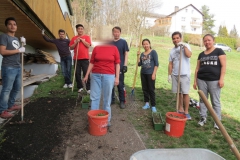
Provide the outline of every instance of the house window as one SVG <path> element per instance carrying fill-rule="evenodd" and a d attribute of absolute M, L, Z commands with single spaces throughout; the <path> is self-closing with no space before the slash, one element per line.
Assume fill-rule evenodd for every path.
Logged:
<path fill-rule="evenodd" d="M 188 9 L 186 9 L 186 14 L 188 11 Z"/>
<path fill-rule="evenodd" d="M 192 27 L 192 31 L 196 31 L 196 28 Z"/>
<path fill-rule="evenodd" d="M 185 17 L 182 17 L 182 21 L 185 21 Z"/>
<path fill-rule="evenodd" d="M 194 12 L 194 10 L 192 10 L 192 15 Z"/>
<path fill-rule="evenodd" d="M 184 32 L 186 27 L 187 26 L 181 26 L 182 31 Z"/>

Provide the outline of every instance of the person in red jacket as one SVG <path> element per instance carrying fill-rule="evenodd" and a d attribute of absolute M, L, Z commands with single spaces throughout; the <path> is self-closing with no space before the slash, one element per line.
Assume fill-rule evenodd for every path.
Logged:
<path fill-rule="evenodd" d="M 83 76 L 85 76 L 89 65 L 89 50 L 88 50 L 91 45 L 91 41 L 89 36 L 84 34 L 84 27 L 82 24 L 78 24 L 77 23 L 76 28 L 78 35 L 74 36 L 71 40 L 69 45 L 70 47 L 70 49 L 74 49 L 74 58 L 73 56 L 74 62 L 76 66 L 76 71 L 75 73 L 77 85 L 78 91 L 79 93 L 83 91 L 83 87 L 81 75 L 81 71 L 83 72 Z M 86 87 L 87 91 L 90 95 L 90 79 L 87 80 Z M 77 62 L 76 61 L 77 58 Z"/>
<path fill-rule="evenodd" d="M 83 80 L 85 83 L 88 79 L 88 77 L 91 71 L 91 92 L 90 96 L 91 102 L 91 110 L 98 110 L 99 108 L 100 103 L 101 93 L 103 94 L 103 109 L 107 111 L 109 113 L 108 120 L 108 126 L 110 126 L 111 114 L 111 101 L 112 89 L 114 85 L 116 85 L 115 86 L 119 84 L 120 62 L 120 58 L 118 50 L 116 46 L 111 45 L 107 43 L 104 43 L 104 44 L 96 46 L 93 50 L 89 66 L 86 74 Z"/>

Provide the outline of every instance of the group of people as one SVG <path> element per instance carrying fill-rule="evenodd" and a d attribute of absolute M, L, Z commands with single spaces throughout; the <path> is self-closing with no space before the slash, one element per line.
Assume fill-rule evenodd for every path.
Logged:
<path fill-rule="evenodd" d="M 71 77 L 72 67 L 72 58 L 70 50 L 74 50 L 74 56 L 73 58 L 76 69 L 75 75 L 77 84 L 78 92 L 82 92 L 84 84 L 86 82 L 86 91 L 90 94 L 91 104 L 91 109 L 99 109 L 101 94 L 103 94 L 103 109 L 109 112 L 108 123 L 109 127 L 111 124 L 111 104 L 115 103 L 115 93 L 114 86 L 117 86 L 119 95 L 120 108 L 125 109 L 124 74 L 127 72 L 128 56 L 129 49 L 126 41 L 121 38 L 121 28 L 117 26 L 112 29 L 113 40 L 104 41 L 101 45 L 94 47 L 90 60 L 89 57 L 89 48 L 92 44 L 89 36 L 84 34 L 84 26 L 78 23 L 76 26 L 77 35 L 70 40 L 66 38 L 65 30 L 59 29 L 59 39 L 50 39 L 45 35 L 45 31 L 42 30 L 43 38 L 47 41 L 55 44 L 59 52 L 61 64 L 61 68 L 64 78 L 64 88 L 73 88 Z M 15 34 L 17 30 L 17 25 L 16 20 L 12 17 L 5 19 L 5 24 L 7 31 L 5 34 L 0 35 L 0 54 L 3 56 L 1 72 L 2 78 L 2 89 L 0 97 L 0 117 L 5 118 L 9 118 L 13 116 L 10 111 L 22 109 L 21 107 L 14 104 L 21 85 L 21 72 L 20 53 L 25 52 L 25 47 L 21 46 L 19 41 Z M 203 37 L 203 42 L 206 50 L 199 54 L 195 72 L 193 88 L 202 90 L 207 98 L 210 95 L 213 108 L 221 121 L 221 116 L 220 93 L 221 89 L 224 85 L 224 78 L 226 70 L 226 56 L 223 50 L 214 47 L 214 37 L 208 34 Z M 178 77 L 180 82 L 179 103 L 177 112 L 186 115 L 187 119 L 191 119 L 188 109 L 189 105 L 190 75 L 190 58 L 192 53 L 189 45 L 182 42 L 182 36 L 180 32 L 174 32 L 172 35 L 172 41 L 174 45 L 169 55 L 168 76 L 168 82 L 172 84 L 172 92 L 177 94 L 178 82 Z M 157 52 L 153 50 L 149 39 L 145 39 L 141 41 L 145 52 L 137 52 L 140 58 L 138 60 L 138 66 L 141 66 L 141 82 L 145 105 L 141 108 L 146 109 L 151 108 L 152 112 L 156 112 L 155 85 L 157 70 L 159 65 Z M 200 99 L 200 112 L 201 120 L 197 123 L 202 126 L 206 123 L 207 115 L 207 108 Z M 219 128 L 215 123 L 213 128 Z M 181 70 L 179 70 L 179 62 L 181 65 Z M 82 79 L 82 71 L 84 79 Z"/>

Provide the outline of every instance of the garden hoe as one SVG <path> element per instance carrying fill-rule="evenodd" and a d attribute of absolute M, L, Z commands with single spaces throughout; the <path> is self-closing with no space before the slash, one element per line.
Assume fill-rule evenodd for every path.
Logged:
<path fill-rule="evenodd" d="M 215 112 L 210 104 L 207 99 L 203 92 L 200 90 L 199 89 L 198 93 L 201 98 L 209 111 L 215 122 L 219 128 L 222 134 L 228 143 L 232 151 L 238 160 L 240 160 L 240 154 L 238 150 L 233 142 L 233 141 L 227 132 L 225 128 L 221 122 L 218 118 Z"/>
<path fill-rule="evenodd" d="M 77 64 L 78 52 L 79 47 L 79 43 L 78 41 L 77 48 L 76 58 L 75 62 L 74 71 L 72 85 L 73 83 L 72 88 L 72 93 L 74 89 L 75 77 Z"/>
<path fill-rule="evenodd" d="M 135 99 L 135 95 L 134 91 L 135 87 L 137 74 L 138 70 L 138 62 L 140 54 L 137 54 L 137 58 L 136 65 L 135 73 L 133 82 L 131 94 L 130 99 L 131 97 L 131 101 L 134 101 Z M 142 40 L 142 35 L 141 33 L 140 38 L 138 49 L 138 51 L 139 53 L 141 48 L 142 44 L 141 46 Z"/>
<path fill-rule="evenodd" d="M 180 80 L 181 70 L 182 56 L 182 46 L 180 46 L 180 53 L 179 58 L 180 56 L 179 63 L 178 77 L 178 81 L 176 82 L 178 82 L 177 87 L 177 92 L 176 107 L 176 112 L 178 112 L 179 100 L 180 86 Z"/>

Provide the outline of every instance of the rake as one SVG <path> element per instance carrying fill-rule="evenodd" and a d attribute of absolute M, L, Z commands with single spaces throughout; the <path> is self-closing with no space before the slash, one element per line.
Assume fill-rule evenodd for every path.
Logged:
<path fill-rule="evenodd" d="M 135 90 L 136 78 L 137 77 L 138 69 L 138 62 L 140 54 L 137 54 L 136 66 L 134 78 L 131 92 L 131 97 L 130 95 L 131 99 L 131 100 L 135 100 L 135 92 L 134 94 Z M 140 38 L 138 49 L 138 52 L 140 52 L 142 40 L 142 35 L 141 33 Z"/>

